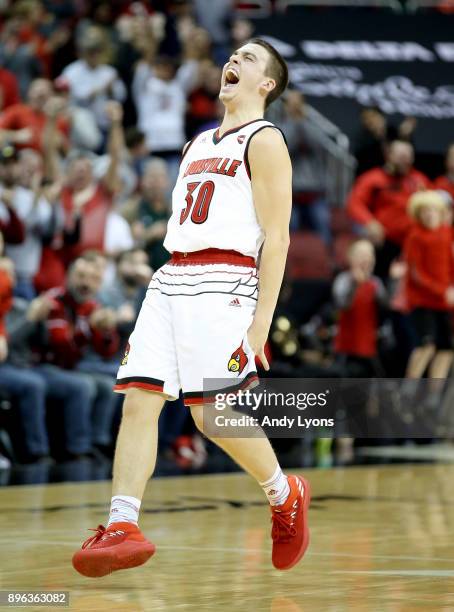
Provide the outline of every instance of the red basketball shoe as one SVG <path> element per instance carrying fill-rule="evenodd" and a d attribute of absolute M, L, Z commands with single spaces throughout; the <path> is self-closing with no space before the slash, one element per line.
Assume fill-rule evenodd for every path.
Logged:
<path fill-rule="evenodd" d="M 273 540 L 272 561 L 275 568 L 282 570 L 290 569 L 302 558 L 309 544 L 308 511 L 310 500 L 310 486 L 308 481 L 298 476 L 289 476 L 290 493 L 288 498 L 284 504 L 277 506 L 271 506 L 272 522 L 272 530 L 271 535 Z"/>
<path fill-rule="evenodd" d="M 106 528 L 100 524 L 95 530 L 96 534 L 88 539 L 82 544 L 82 548 L 75 553 L 72 559 L 73 567 L 81 574 L 88 577 L 100 577 L 118 570 L 132 568 L 143 564 L 155 553 L 155 546 L 144 537 L 137 525 L 127 522 L 116 522 Z"/>

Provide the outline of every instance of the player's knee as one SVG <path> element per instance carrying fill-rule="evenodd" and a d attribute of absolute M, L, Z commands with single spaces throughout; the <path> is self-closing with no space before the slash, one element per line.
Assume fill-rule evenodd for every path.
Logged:
<path fill-rule="evenodd" d="M 123 407 L 123 418 L 147 421 L 151 419 L 158 419 L 163 405 L 166 399 L 160 395 L 133 388 L 127 391 Z"/>
<path fill-rule="evenodd" d="M 204 433 L 203 420 L 203 406 L 191 406 L 190 408 L 192 417 L 196 426 L 201 433 Z"/>

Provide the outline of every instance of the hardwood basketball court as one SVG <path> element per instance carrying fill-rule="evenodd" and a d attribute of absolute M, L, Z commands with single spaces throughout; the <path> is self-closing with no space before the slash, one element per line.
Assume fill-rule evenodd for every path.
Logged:
<path fill-rule="evenodd" d="M 454 508 L 453 469 L 451 465 L 433 464 L 305 470 L 314 487 L 311 517 L 312 543 L 303 561 L 294 569 L 281 574 L 270 563 L 269 512 L 262 492 L 250 478 L 242 474 L 156 479 L 148 485 L 141 518 L 141 529 L 157 546 L 157 553 L 146 565 L 99 579 L 88 579 L 76 574 L 71 565 L 71 554 L 90 533 L 86 529 L 105 522 L 110 494 L 110 482 L 74 483 L 9 487 L 0 489 L 1 537 L 1 590 L 70 591 L 70 610 L 151 611 L 175 612 L 181 610 L 281 612 L 346 611 L 409 612 L 415 610 L 454 610 Z"/>

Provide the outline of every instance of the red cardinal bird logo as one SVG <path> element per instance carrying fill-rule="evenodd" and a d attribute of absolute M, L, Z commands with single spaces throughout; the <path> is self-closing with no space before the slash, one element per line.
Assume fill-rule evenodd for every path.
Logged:
<path fill-rule="evenodd" d="M 122 358 L 121 365 L 123 366 L 127 364 L 128 360 L 129 353 L 130 349 L 130 345 L 129 342 L 128 342 L 126 347 L 123 359 Z"/>
<path fill-rule="evenodd" d="M 243 342 L 232 354 L 227 366 L 229 371 L 241 374 L 245 367 L 248 362 L 248 358 L 243 348 Z"/>

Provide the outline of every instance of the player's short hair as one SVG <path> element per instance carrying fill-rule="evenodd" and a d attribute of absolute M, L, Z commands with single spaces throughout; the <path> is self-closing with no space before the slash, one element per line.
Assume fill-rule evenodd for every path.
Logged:
<path fill-rule="evenodd" d="M 268 93 L 265 102 L 265 108 L 266 108 L 279 97 L 285 90 L 288 84 L 289 78 L 287 65 L 284 59 L 278 51 L 273 46 L 263 39 L 258 38 L 254 38 L 248 41 L 250 44 L 254 44 L 262 47 L 269 53 L 269 60 L 266 69 L 266 75 L 272 78 L 276 83 L 276 85 L 272 91 Z"/>

